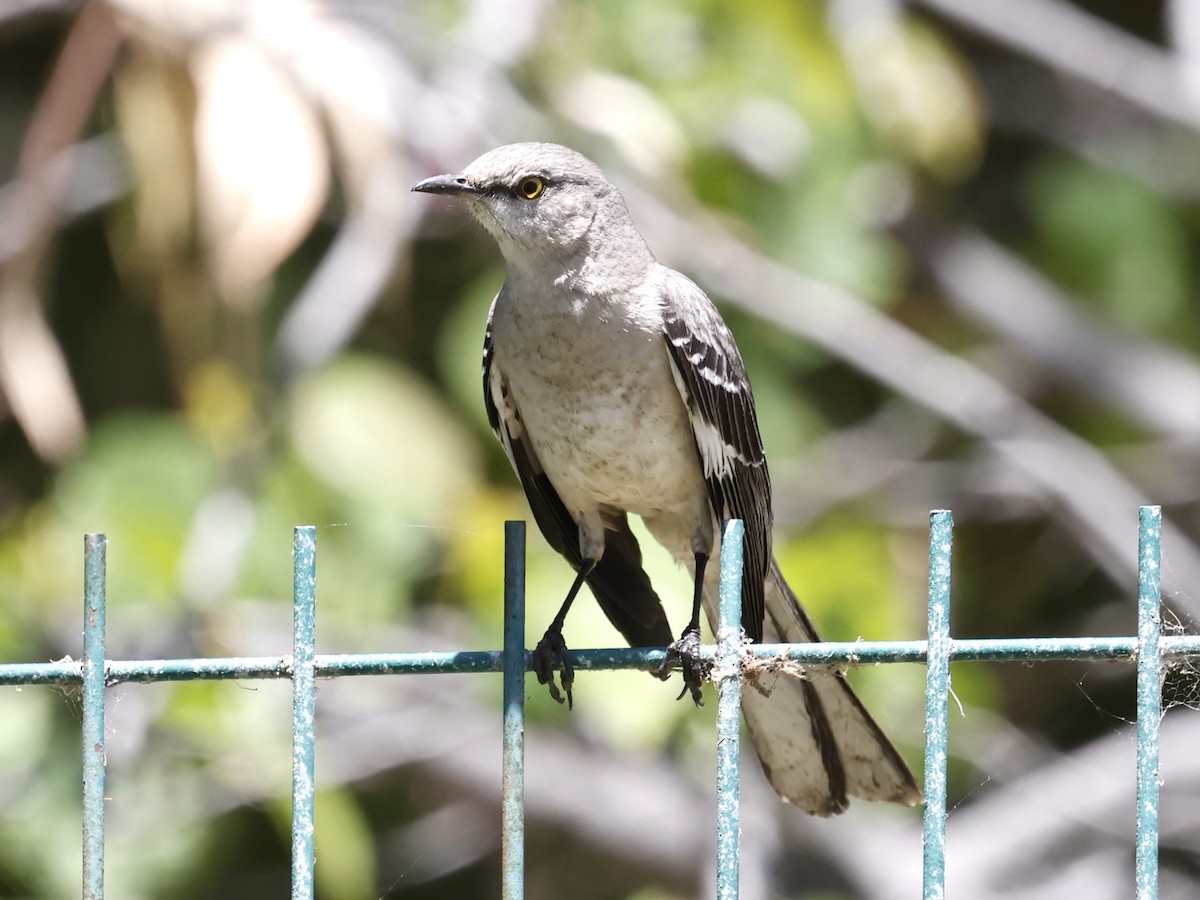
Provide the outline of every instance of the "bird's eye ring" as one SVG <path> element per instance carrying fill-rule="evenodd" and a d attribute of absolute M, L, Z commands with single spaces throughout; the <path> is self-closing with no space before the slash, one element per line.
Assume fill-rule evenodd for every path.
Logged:
<path fill-rule="evenodd" d="M 545 185 L 544 181 L 539 177 L 530 175 L 523 178 L 518 182 L 517 192 L 521 198 L 532 201 L 538 198 L 543 192 Z"/>

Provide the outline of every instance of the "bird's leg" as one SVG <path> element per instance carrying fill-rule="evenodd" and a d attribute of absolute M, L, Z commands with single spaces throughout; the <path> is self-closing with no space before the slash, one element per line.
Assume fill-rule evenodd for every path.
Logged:
<path fill-rule="evenodd" d="M 578 573 L 560 609 L 535 649 L 536 675 L 539 683 L 547 685 L 552 698 L 560 704 L 564 701 L 563 692 L 569 709 L 573 707 L 572 689 L 574 673 L 562 632 L 566 617 L 575 598 L 589 574 L 597 564 L 597 559 L 584 559 Z M 560 666 L 562 694 L 553 680 L 556 663 Z"/>
<path fill-rule="evenodd" d="M 678 639 L 668 646 L 667 656 L 657 672 L 659 679 L 667 680 L 670 676 L 673 663 L 678 660 L 682 671 L 684 686 L 677 700 L 689 692 L 697 707 L 703 707 L 701 685 L 709 677 L 711 665 L 700 658 L 700 615 L 705 569 L 709 555 L 698 550 L 695 554 L 695 586 L 691 618 Z"/>

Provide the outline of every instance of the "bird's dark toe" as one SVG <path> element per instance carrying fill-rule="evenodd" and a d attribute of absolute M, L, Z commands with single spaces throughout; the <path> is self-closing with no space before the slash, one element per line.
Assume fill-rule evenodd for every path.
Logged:
<path fill-rule="evenodd" d="M 574 677 L 574 672 L 568 649 L 560 632 L 549 630 L 535 648 L 535 673 L 540 684 L 546 685 L 552 698 L 561 705 L 565 701 L 569 709 L 573 708 L 573 699 L 572 692 Z M 556 667 L 560 673 L 561 692 L 555 681 Z"/>
<path fill-rule="evenodd" d="M 687 631 L 679 639 L 668 646 L 667 655 L 656 674 L 662 680 L 668 680 L 677 661 L 683 677 L 683 687 L 677 700 L 689 693 L 697 707 L 703 707 L 702 685 L 710 676 L 712 665 L 700 656 L 700 638 L 697 632 Z"/>

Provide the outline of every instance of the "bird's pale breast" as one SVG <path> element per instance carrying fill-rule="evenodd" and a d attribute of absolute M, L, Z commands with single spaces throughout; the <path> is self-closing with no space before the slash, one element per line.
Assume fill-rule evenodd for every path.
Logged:
<path fill-rule="evenodd" d="M 526 436 L 563 501 L 573 512 L 606 504 L 641 516 L 689 510 L 704 487 L 691 430 L 682 400 L 673 388 L 666 347 L 660 332 L 610 320 L 581 325 L 576 316 L 564 313 L 538 316 L 502 315 L 498 308 L 495 326 L 496 363 L 504 374 L 521 416 Z"/>

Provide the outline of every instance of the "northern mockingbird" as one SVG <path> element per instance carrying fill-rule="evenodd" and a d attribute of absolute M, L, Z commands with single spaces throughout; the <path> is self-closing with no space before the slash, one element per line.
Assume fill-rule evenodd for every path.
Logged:
<path fill-rule="evenodd" d="M 772 558 L 770 484 L 751 390 L 735 340 L 708 297 L 689 278 L 658 263 L 633 223 L 622 196 L 597 166 L 574 150 L 548 143 L 522 143 L 492 149 L 461 172 L 422 180 L 412 190 L 460 198 L 498 243 L 506 264 L 505 281 L 491 307 L 484 340 L 483 389 L 489 420 L 519 477 L 542 534 L 578 573 L 565 600 L 536 650 L 538 677 L 561 703 L 553 672 L 558 667 L 569 703 L 574 678 L 561 629 L 572 602 L 585 581 L 612 623 L 632 646 L 670 646 L 660 677 L 679 659 L 686 687 L 698 704 L 704 672 L 698 657 L 701 606 L 715 624 L 718 573 L 707 562 L 719 551 L 720 523 L 731 517 L 745 520 L 744 631 L 752 642 L 814 642 L 818 635 Z M 812 814 L 829 815 L 845 810 L 849 796 L 914 805 L 922 796 L 909 770 L 838 670 L 813 668 L 800 677 L 783 671 L 743 696 L 743 708 L 762 766 L 779 796 Z M 695 576 L 691 619 L 677 641 L 642 564 L 640 548 L 626 518 L 639 515 L 652 535 Z"/>

